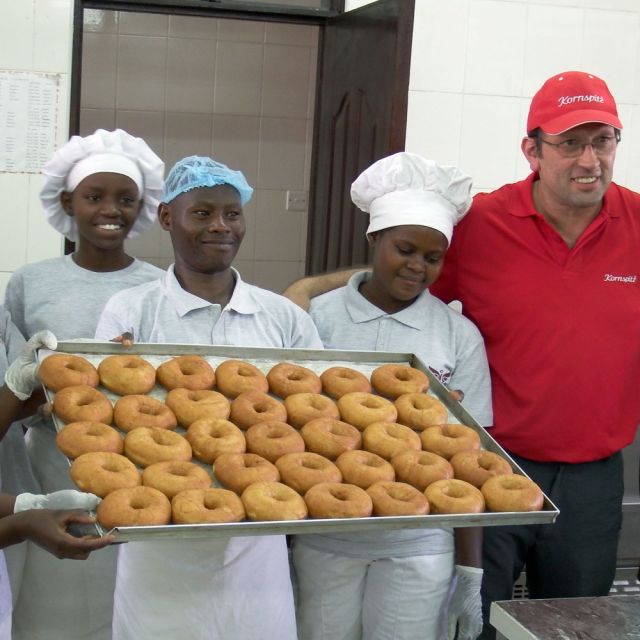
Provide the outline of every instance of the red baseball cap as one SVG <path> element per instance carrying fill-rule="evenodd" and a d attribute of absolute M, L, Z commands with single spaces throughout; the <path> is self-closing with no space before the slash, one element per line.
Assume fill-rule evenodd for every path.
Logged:
<path fill-rule="evenodd" d="M 619 119 L 615 101 L 604 81 L 594 75 L 577 71 L 568 71 L 554 76 L 547 80 L 532 99 L 527 122 L 527 133 L 539 128 L 549 135 L 557 135 L 582 124 L 594 122 L 610 125 L 617 129 L 623 129 Z"/>

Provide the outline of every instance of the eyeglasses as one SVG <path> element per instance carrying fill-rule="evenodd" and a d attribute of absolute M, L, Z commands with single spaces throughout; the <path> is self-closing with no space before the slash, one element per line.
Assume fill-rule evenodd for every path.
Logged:
<path fill-rule="evenodd" d="M 596 155 L 605 155 L 613 151 L 620 140 L 619 133 L 614 136 L 599 136 L 589 141 L 584 141 L 576 139 L 567 139 L 557 143 L 550 142 L 539 137 L 537 139 L 543 143 L 553 147 L 563 156 L 569 158 L 578 157 L 582 155 L 586 147 L 590 145 Z"/>

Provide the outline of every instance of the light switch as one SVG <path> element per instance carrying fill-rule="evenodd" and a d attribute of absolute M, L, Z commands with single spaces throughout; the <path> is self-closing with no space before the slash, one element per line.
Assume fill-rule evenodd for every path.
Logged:
<path fill-rule="evenodd" d="M 286 210 L 293 211 L 307 211 L 308 207 L 308 192 L 304 191 L 292 191 L 288 190 L 286 193 Z"/>

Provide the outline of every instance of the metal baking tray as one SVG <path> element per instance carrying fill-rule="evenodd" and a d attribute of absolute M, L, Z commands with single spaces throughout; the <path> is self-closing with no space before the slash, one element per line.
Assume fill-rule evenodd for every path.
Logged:
<path fill-rule="evenodd" d="M 418 357 L 411 353 L 335 350 L 290 349 L 272 348 L 200 345 L 158 344 L 136 344 L 129 350 L 116 343 L 91 341 L 63 341 L 58 343 L 57 352 L 70 353 L 84 357 L 96 366 L 107 355 L 130 353 L 142 356 L 156 367 L 163 361 L 179 355 L 196 354 L 206 359 L 214 368 L 227 359 L 248 360 L 265 373 L 275 364 L 286 361 L 302 365 L 319 374 L 330 366 L 349 366 L 369 376 L 376 367 L 389 363 L 407 364 L 424 372 L 430 380 L 429 393 L 437 397 L 448 409 L 450 422 L 457 422 L 470 426 L 478 432 L 483 449 L 497 453 L 507 460 L 516 474 L 527 475 L 460 403 L 451 398 L 447 389 Z M 560 511 L 545 494 L 542 511 L 516 512 L 385 517 L 372 516 L 367 518 L 341 519 L 310 519 L 298 521 L 253 522 L 245 521 L 234 523 L 121 527 L 108 531 L 114 535 L 117 542 L 188 538 L 369 531 L 415 528 L 434 528 L 553 523 Z M 157 385 L 149 394 L 162 399 L 167 393 L 161 386 Z M 42 359 L 53 352 L 42 348 L 38 357 Z M 55 428 L 59 430 L 65 425 L 54 415 Z M 102 534 L 108 532 L 98 524 L 93 531 Z M 101 387 L 100 389 L 113 400 L 118 397 Z M 44 389 L 49 401 L 53 400 L 53 392 Z"/>

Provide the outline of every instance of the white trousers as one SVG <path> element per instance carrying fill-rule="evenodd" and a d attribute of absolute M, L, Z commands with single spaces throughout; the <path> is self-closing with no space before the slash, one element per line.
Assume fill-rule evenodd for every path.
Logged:
<path fill-rule="evenodd" d="M 439 640 L 446 637 L 446 604 L 454 567 L 454 553 L 408 557 L 354 558 L 314 549 L 301 542 L 305 536 L 299 536 L 294 540 L 293 559 L 298 591 L 297 610 L 299 640 Z"/>
<path fill-rule="evenodd" d="M 131 542 L 120 546 L 114 607 L 113 639 L 121 640 L 297 640 L 295 615 L 285 536 L 256 537 L 221 539 L 191 539 L 150 542 Z"/>

